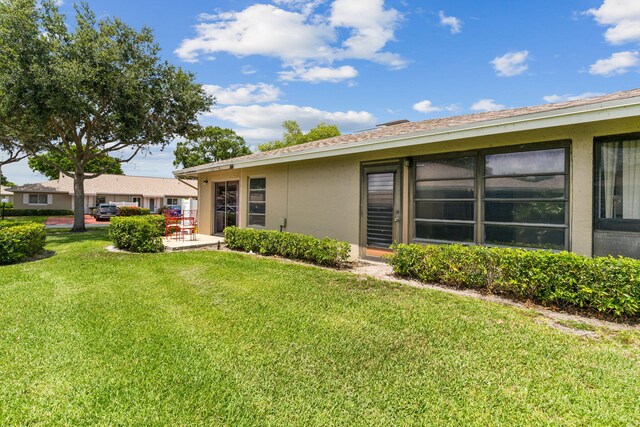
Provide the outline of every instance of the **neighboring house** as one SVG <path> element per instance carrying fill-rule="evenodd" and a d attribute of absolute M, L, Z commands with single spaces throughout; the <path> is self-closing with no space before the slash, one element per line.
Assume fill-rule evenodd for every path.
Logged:
<path fill-rule="evenodd" d="M 0 201 L 5 200 L 6 200 L 10 203 L 14 202 L 13 201 L 13 193 L 12 193 L 8 191 L 8 187 L 2 186 L 0 186 Z"/>
<path fill-rule="evenodd" d="M 164 205 L 179 205 L 186 209 L 197 209 L 197 198 L 196 181 L 181 181 L 177 179 L 104 174 L 96 178 L 85 180 L 85 188 L 84 209 L 85 213 L 91 213 L 92 208 L 101 203 L 134 203 L 141 207 L 156 211 Z M 14 209 L 37 209 L 74 210 L 73 190 L 73 179 L 61 174 L 59 179 L 36 184 L 32 184 L 11 188 L 14 195 Z"/>
<path fill-rule="evenodd" d="M 622 255 L 640 258 L 640 88 L 590 99 L 439 119 L 383 125 L 373 130 L 250 155 L 176 171 L 175 177 L 199 179 L 199 231 L 219 235 L 227 225 L 283 230 L 339 239 L 352 243 L 352 255 L 379 256 L 394 242 L 439 243 L 448 242 L 566 250 L 585 255 Z"/>

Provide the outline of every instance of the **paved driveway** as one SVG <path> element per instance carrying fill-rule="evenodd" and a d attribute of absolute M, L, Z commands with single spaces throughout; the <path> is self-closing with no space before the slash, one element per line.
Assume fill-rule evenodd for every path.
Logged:
<path fill-rule="evenodd" d="M 70 216 L 65 217 L 51 217 L 46 220 L 45 224 L 46 228 L 68 228 L 72 226 L 74 219 Z M 109 225 L 109 221 L 96 221 L 95 218 L 89 215 L 85 215 L 85 226 L 90 227 L 100 227 Z"/>

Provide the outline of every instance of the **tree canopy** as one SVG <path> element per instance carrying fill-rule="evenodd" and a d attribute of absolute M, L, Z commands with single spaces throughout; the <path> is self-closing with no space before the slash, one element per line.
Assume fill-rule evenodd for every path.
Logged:
<path fill-rule="evenodd" d="M 209 126 L 202 129 L 196 130 L 189 135 L 186 141 L 178 142 L 177 147 L 174 151 L 175 159 L 173 163 L 174 167 L 180 167 L 187 168 L 217 161 L 249 154 L 251 153 L 243 138 L 235 133 L 232 129 L 222 128 L 215 126 Z"/>
<path fill-rule="evenodd" d="M 53 151 L 43 153 L 29 157 L 28 162 L 29 167 L 34 171 L 41 173 L 50 179 L 53 180 L 58 178 L 61 170 L 72 172 L 74 169 L 74 163 L 67 157 Z M 86 164 L 85 173 L 102 174 L 104 173 L 121 175 L 124 174 L 121 163 L 119 160 L 108 155 L 103 155 L 95 157 Z"/>
<path fill-rule="evenodd" d="M 258 151 L 267 151 L 305 143 L 313 141 L 325 139 L 341 135 L 341 133 L 336 125 L 330 125 L 323 122 L 311 129 L 306 133 L 302 132 L 301 128 L 297 122 L 293 120 L 286 120 L 282 125 L 285 130 L 281 140 L 276 140 L 265 143 L 258 146 Z"/>
<path fill-rule="evenodd" d="M 194 76 L 161 60 L 158 47 L 149 28 L 145 27 L 138 31 L 116 18 L 109 17 L 98 19 L 85 2 L 76 6 L 75 24 L 68 24 L 53 0 L 0 0 L 0 131 L 6 130 L 21 149 L 31 156 L 46 151 L 71 160 L 73 168 L 61 167 L 41 156 L 43 161 L 74 179 L 75 217 L 73 231 L 84 231 L 84 180 L 97 176 L 106 170 L 88 171 L 87 166 L 97 158 L 110 155 L 122 163 L 153 146 L 163 147 L 176 137 L 187 135 L 197 124 L 197 115 L 209 109 L 213 101 L 195 81 Z"/>
<path fill-rule="evenodd" d="M 0 170 L 0 185 L 2 186 L 9 187 L 13 187 L 16 185 L 12 182 L 8 181 L 8 179 Z"/>

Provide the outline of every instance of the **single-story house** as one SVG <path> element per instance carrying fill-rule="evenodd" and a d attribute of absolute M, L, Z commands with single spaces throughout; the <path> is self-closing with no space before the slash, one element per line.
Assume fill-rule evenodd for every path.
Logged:
<path fill-rule="evenodd" d="M 101 203 L 114 203 L 125 202 L 129 204 L 136 204 L 142 208 L 149 208 L 153 213 L 165 205 L 180 205 L 184 209 L 197 210 L 197 181 L 181 180 L 173 178 L 163 178 L 105 174 L 85 181 L 84 211 L 89 215 L 94 207 Z M 8 189 L 14 194 L 14 209 L 39 209 L 74 210 L 74 192 L 73 179 L 61 173 L 59 179 L 35 184 L 29 184 Z"/>
<path fill-rule="evenodd" d="M 14 202 L 13 201 L 13 193 L 12 193 L 8 191 L 8 187 L 2 186 L 0 186 L 0 201 L 5 200 L 6 200 L 10 203 Z"/>
<path fill-rule="evenodd" d="M 374 257 L 385 253 L 393 242 L 416 243 L 455 243 L 566 250 L 585 255 L 621 255 L 640 258 L 640 88 L 589 99 L 413 122 L 401 121 L 380 125 L 375 129 L 175 171 L 175 177 L 198 179 L 200 233 L 220 234 L 228 225 L 283 230 L 339 239 L 351 243 L 353 256 Z"/>

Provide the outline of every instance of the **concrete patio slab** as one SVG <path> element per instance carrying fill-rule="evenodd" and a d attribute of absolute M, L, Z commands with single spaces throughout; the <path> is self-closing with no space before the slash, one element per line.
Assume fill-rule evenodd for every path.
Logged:
<path fill-rule="evenodd" d="M 224 241 L 224 237 L 220 236 L 216 236 L 197 234 L 195 240 L 190 240 L 188 235 L 184 240 L 176 240 L 172 238 L 163 238 L 163 241 L 166 251 L 173 251 L 197 249 L 214 248 L 216 249 L 220 247 Z"/>

